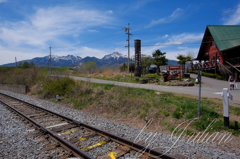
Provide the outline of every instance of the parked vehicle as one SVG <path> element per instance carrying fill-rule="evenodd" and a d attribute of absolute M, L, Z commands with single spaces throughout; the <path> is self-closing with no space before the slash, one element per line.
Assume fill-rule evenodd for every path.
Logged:
<path fill-rule="evenodd" d="M 149 69 L 149 73 L 156 73 L 157 69 L 156 67 L 150 67 Z"/>

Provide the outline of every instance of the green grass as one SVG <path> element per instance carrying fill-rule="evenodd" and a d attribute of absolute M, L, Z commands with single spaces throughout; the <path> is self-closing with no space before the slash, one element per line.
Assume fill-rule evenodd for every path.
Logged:
<path fill-rule="evenodd" d="M 57 94 L 66 99 L 63 101 L 57 101 L 59 102 L 72 103 L 75 109 L 80 109 L 92 107 L 97 110 L 101 107 L 103 111 L 116 112 L 121 116 L 136 117 L 136 115 L 140 118 L 146 118 L 144 117 L 152 118 L 156 121 L 163 120 L 168 120 L 173 122 L 165 125 L 169 131 L 173 130 L 178 124 L 184 120 L 188 120 L 197 117 L 198 107 L 198 100 L 191 97 L 183 96 L 165 92 L 161 92 L 159 95 L 155 93 L 157 91 L 151 90 L 116 86 L 111 84 L 100 84 L 85 82 L 75 82 L 74 80 L 66 78 L 50 78 L 47 73 L 47 68 L 41 68 L 38 72 L 37 77 L 35 82 L 39 84 L 39 90 L 34 90 L 33 95 L 36 91 L 37 94 L 47 94 L 43 97 L 49 97 L 50 94 L 52 99 Z M 201 99 L 201 115 L 200 119 L 195 121 L 190 125 L 192 130 L 203 131 L 207 128 L 208 124 L 216 118 L 217 121 L 212 128 L 211 131 L 217 131 L 226 130 L 238 135 L 240 131 L 234 129 L 234 122 L 230 121 L 230 129 L 223 126 L 222 117 L 221 104 L 216 103 L 206 99 Z M 230 107 L 230 113 L 240 116 L 240 108 Z M 108 79 L 111 80 L 127 80 L 131 82 L 131 76 L 119 77 L 115 76 L 114 79 Z M 53 68 L 52 71 L 67 72 L 70 68 Z M 12 71 L 17 75 L 24 75 L 24 71 L 19 69 Z M 0 67 L 0 72 L 9 68 Z M 151 75 L 151 78 L 160 78 L 156 75 Z M 132 82 L 136 82 L 134 78 L 132 76 Z M 192 133 L 189 129 L 188 134 Z"/>
<path fill-rule="evenodd" d="M 162 76 L 155 74 L 147 74 L 143 75 L 137 79 L 139 79 L 139 80 L 136 80 L 134 76 L 134 74 L 130 75 L 119 75 L 110 77 L 104 76 L 99 76 L 89 77 L 92 78 L 105 80 L 116 81 L 120 82 L 135 83 L 140 83 L 140 80 L 141 79 L 147 78 L 152 79 L 160 79 Z M 84 75 L 83 77 L 85 77 Z"/>
<path fill-rule="evenodd" d="M 230 109 L 235 115 L 240 116 L 240 107 L 234 107 L 230 106 Z"/>
<path fill-rule="evenodd" d="M 106 76 L 100 77 L 101 76 L 91 77 L 93 78 L 105 80 L 116 81 L 121 82 L 136 83 L 140 83 L 140 81 L 136 81 L 134 75 L 130 76 L 132 75 L 127 75 L 123 76 L 121 75 L 117 75 L 119 76 L 107 77 Z M 141 79 L 140 77 L 139 79 Z"/>

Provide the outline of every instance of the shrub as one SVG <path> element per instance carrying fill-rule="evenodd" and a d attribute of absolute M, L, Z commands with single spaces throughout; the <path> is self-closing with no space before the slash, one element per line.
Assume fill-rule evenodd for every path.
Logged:
<path fill-rule="evenodd" d="M 222 80 L 223 79 L 222 76 L 218 75 L 216 77 L 217 79 Z"/>
<path fill-rule="evenodd" d="M 69 78 L 59 78 L 57 79 L 51 79 L 43 86 L 43 90 L 48 92 L 49 95 L 55 95 L 57 94 L 61 96 L 68 95 L 69 95 L 70 92 L 72 88 L 75 84 L 75 81 L 73 79 Z"/>
<path fill-rule="evenodd" d="M 172 117 L 179 119 L 181 118 L 183 113 L 182 112 L 179 108 L 177 108 L 172 115 Z"/>
<path fill-rule="evenodd" d="M 188 70 L 188 73 L 191 73 L 198 74 L 198 71 Z"/>
<path fill-rule="evenodd" d="M 165 110 L 164 109 L 163 114 L 167 117 L 171 114 Z"/>
<path fill-rule="evenodd" d="M 97 66 L 96 62 L 91 61 L 87 61 L 89 62 L 84 63 L 81 69 L 81 70 L 90 74 L 94 73 L 97 67 Z"/>
<path fill-rule="evenodd" d="M 187 114 L 186 112 L 185 118 L 188 119 L 193 119 L 195 117 L 195 113 L 193 112 L 188 112 Z"/>

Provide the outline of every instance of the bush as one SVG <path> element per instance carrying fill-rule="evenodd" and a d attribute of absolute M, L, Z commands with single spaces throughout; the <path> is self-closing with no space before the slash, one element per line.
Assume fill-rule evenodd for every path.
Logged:
<path fill-rule="evenodd" d="M 183 113 L 182 112 L 179 108 L 177 108 L 172 115 L 172 117 L 179 119 L 181 118 Z"/>
<path fill-rule="evenodd" d="M 216 74 L 210 73 L 202 72 L 202 76 L 206 76 L 207 77 L 221 79 L 219 80 L 223 79 L 222 76 Z M 187 72 L 190 73 L 198 74 L 198 71 L 194 71 L 190 70 Z"/>
<path fill-rule="evenodd" d="M 216 78 L 217 74 L 207 73 L 205 73 L 204 76 L 214 78 Z"/>
<path fill-rule="evenodd" d="M 97 67 L 97 66 L 96 62 L 91 61 L 87 61 L 89 62 L 84 63 L 81 69 L 81 70 L 90 74 L 94 73 Z"/>
<path fill-rule="evenodd" d="M 47 92 L 50 95 L 57 95 L 57 94 L 61 96 L 68 95 L 69 95 L 70 92 L 72 88 L 75 84 L 75 81 L 73 79 L 69 78 L 59 78 L 57 79 L 51 79 L 43 86 L 43 90 Z"/>
<path fill-rule="evenodd" d="M 224 79 L 223 78 L 222 76 L 218 75 L 215 77 L 220 80 Z"/>
<path fill-rule="evenodd" d="M 191 73 L 198 74 L 198 71 L 188 70 L 188 73 Z"/>
<path fill-rule="evenodd" d="M 168 111 L 164 110 L 163 113 L 167 118 L 170 114 Z"/>

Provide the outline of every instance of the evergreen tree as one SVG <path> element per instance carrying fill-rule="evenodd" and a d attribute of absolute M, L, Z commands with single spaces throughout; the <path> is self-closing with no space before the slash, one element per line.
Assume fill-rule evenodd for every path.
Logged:
<path fill-rule="evenodd" d="M 26 61 L 25 61 L 22 66 L 22 68 L 30 68 L 30 64 Z"/>
<path fill-rule="evenodd" d="M 121 73 L 122 72 L 127 70 L 127 66 L 126 63 L 123 63 L 122 67 L 121 65 L 120 68 Z"/>
<path fill-rule="evenodd" d="M 159 50 L 154 50 L 156 51 L 152 53 L 152 54 L 154 58 L 154 62 L 153 62 L 157 67 L 157 71 L 158 75 L 160 71 L 160 66 L 163 65 L 167 65 L 168 62 L 168 58 L 167 60 L 165 54 L 167 53 L 163 52 L 162 52 L 158 49 Z"/>

